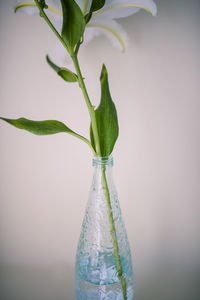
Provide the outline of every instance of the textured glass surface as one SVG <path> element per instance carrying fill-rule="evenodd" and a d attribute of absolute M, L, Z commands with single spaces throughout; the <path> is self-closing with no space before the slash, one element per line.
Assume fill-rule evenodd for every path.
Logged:
<path fill-rule="evenodd" d="M 121 211 L 116 191 L 112 179 L 112 158 L 107 159 L 102 161 L 98 159 L 93 160 L 94 169 L 94 174 L 87 206 L 81 232 L 77 251 L 76 262 L 75 285 L 76 283 L 76 300 L 124 300 L 120 281 L 118 275 L 112 239 L 110 231 L 110 225 L 108 215 L 108 205 L 104 194 L 104 190 L 102 184 L 102 167 L 106 168 L 106 176 L 110 197 L 117 237 L 121 266 L 122 264 L 123 275 L 126 279 L 127 291 L 127 300 L 133 300 L 133 276 L 130 250 L 126 232 L 122 218 Z"/>

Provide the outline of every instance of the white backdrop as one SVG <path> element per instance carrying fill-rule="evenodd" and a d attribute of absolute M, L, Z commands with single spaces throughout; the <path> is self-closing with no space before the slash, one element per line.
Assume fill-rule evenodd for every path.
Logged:
<path fill-rule="evenodd" d="M 94 103 L 98 104 L 100 94 L 99 77 L 103 61 L 107 66 L 112 97 L 116 104 L 119 116 L 120 136 L 113 154 L 115 162 L 114 177 L 132 250 L 135 275 L 136 293 L 136 300 L 199 299 L 197 292 L 197 276 L 199 272 L 199 262 L 200 244 L 198 235 L 200 162 L 199 157 L 199 131 L 200 127 L 199 116 L 200 107 L 199 96 L 199 40 L 199 23 L 200 4 L 198 0 L 175 0 L 161 1 L 157 0 L 158 14 L 155 18 L 143 11 L 120 22 L 128 32 L 130 40 L 128 50 L 124 54 L 112 47 L 109 41 L 104 37 L 96 38 L 83 48 L 80 54 L 80 59 L 87 86 Z M 24 131 L 20 131 L 1 121 L 0 126 L 0 268 L 0 299 L 5 300 L 70 300 L 74 299 L 73 284 L 75 253 L 93 172 L 91 164 L 92 156 L 87 145 L 66 134 L 61 134 L 45 137 L 38 137 Z M 0 83 L 0 116 L 12 118 L 25 117 L 36 120 L 49 119 L 57 119 L 64 122 L 71 128 L 88 137 L 89 118 L 81 93 L 76 84 L 66 84 L 51 70 L 45 61 L 45 53 L 51 53 L 55 40 L 50 31 L 41 19 L 20 13 L 13 14 L 12 0 L 0 4 Z"/>

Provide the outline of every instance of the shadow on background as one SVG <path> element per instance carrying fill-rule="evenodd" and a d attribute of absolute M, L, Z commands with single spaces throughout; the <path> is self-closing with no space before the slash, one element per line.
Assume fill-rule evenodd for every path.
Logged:
<path fill-rule="evenodd" d="M 75 299 L 74 288 L 74 268 L 71 266 L 65 264 L 57 266 L 46 266 L 42 267 L 32 266 L 16 266 L 10 265 L 0 266 L 0 300 L 66 300 L 70 300 Z"/>
<path fill-rule="evenodd" d="M 35 267 L 25 266 L 1 266 L 0 281 L 0 300 L 75 300 L 74 289 L 74 266 L 64 265 L 62 266 Z M 152 272 L 157 277 L 146 276 L 142 276 L 136 280 L 136 291 L 134 300 L 200 300 L 199 285 L 199 277 L 200 273 L 199 269 L 181 269 L 177 270 L 170 269 L 162 271 Z"/>
<path fill-rule="evenodd" d="M 199 282 L 200 274 L 200 270 L 196 268 L 197 269 L 178 269 L 168 268 L 168 270 L 153 272 L 154 276 L 156 273 L 156 276 L 142 279 L 138 283 L 138 285 L 136 281 L 135 287 L 136 285 L 135 292 L 135 300 L 199 300 L 200 298 Z"/>

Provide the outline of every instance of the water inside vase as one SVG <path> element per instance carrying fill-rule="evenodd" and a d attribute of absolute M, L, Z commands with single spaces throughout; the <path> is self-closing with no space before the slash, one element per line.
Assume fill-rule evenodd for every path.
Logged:
<path fill-rule="evenodd" d="M 112 253 L 99 253 L 93 257 L 89 257 L 85 256 L 81 257 L 77 266 L 78 269 L 76 275 L 76 299 L 79 300 L 124 300 L 123 296 L 121 284 L 118 276 L 115 259 Z M 123 273 L 126 279 L 127 287 L 127 300 L 132 300 L 133 296 L 132 273 L 131 274 L 129 266 L 124 258 L 121 258 L 121 262 L 123 270 Z"/>

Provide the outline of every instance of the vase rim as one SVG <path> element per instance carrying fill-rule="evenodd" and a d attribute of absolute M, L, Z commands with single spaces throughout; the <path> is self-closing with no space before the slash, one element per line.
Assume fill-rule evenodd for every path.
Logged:
<path fill-rule="evenodd" d="M 98 165 L 100 166 L 105 165 L 109 166 L 113 166 L 113 159 L 112 155 L 108 155 L 110 156 L 102 156 L 104 157 L 94 156 L 93 159 L 93 166 L 98 166 Z"/>

